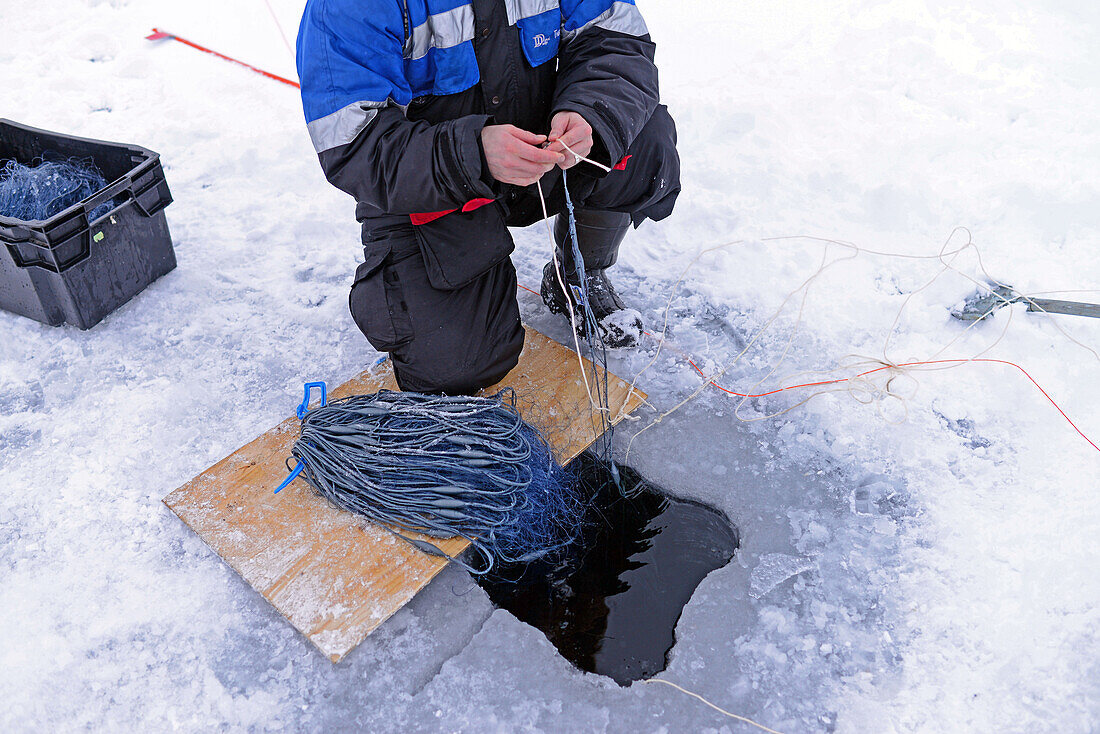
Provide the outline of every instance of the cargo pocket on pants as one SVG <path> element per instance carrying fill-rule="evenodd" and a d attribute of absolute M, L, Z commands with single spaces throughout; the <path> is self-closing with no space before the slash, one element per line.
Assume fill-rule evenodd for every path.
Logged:
<path fill-rule="evenodd" d="M 470 284 L 507 258 L 514 251 L 514 243 L 506 225 L 500 203 L 494 202 L 466 212 L 457 211 L 413 228 L 424 262 L 430 284 L 437 290 L 456 290 Z"/>
<path fill-rule="evenodd" d="M 372 346 L 379 351 L 390 352 L 410 342 L 413 337 L 412 325 L 404 295 L 404 291 L 399 274 L 388 248 L 380 248 L 368 254 L 366 261 L 357 268 L 353 287 L 349 296 L 349 306 L 354 321 Z"/>

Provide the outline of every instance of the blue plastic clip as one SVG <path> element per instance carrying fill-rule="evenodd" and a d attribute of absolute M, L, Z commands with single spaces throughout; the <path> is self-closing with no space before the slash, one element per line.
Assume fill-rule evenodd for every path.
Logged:
<path fill-rule="evenodd" d="M 313 388 L 319 388 L 321 392 L 321 407 L 327 406 L 327 384 L 324 382 L 312 382 L 304 384 L 304 395 L 303 402 L 297 407 L 297 416 L 299 420 L 303 420 L 308 412 L 311 394 Z M 305 467 L 304 463 L 299 461 L 297 465 L 283 482 L 273 493 L 277 494 L 285 488 L 301 474 Z"/>
<path fill-rule="evenodd" d="M 311 393 L 312 388 L 319 388 L 321 392 L 321 407 L 327 406 L 327 386 L 325 382 L 311 382 L 304 385 L 304 398 L 302 403 L 298 406 L 297 413 L 298 419 L 303 421 L 308 411 Z"/>

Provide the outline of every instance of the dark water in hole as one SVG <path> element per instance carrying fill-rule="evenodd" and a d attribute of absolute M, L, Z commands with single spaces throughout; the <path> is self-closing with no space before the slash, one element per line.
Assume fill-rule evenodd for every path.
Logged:
<path fill-rule="evenodd" d="M 701 580 L 711 571 L 728 564 L 739 544 L 739 535 L 723 514 L 701 504 L 668 498 L 629 467 L 619 467 L 623 488 L 634 497 L 623 497 L 605 467 L 586 453 L 572 464 L 592 496 L 582 536 L 567 553 L 552 564 L 504 565 L 479 581 L 495 604 L 543 632 L 565 658 L 584 670 L 609 676 L 622 685 L 660 673 L 666 666 L 666 656 L 674 642 L 674 630 L 682 610 Z"/>

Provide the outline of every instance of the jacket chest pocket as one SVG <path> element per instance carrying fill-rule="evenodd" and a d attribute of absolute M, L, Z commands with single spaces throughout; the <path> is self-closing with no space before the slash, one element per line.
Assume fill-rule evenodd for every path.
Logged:
<path fill-rule="evenodd" d="M 556 57 L 559 49 L 561 30 L 561 11 L 556 8 L 530 17 L 520 19 L 516 23 L 521 39 L 521 43 L 525 56 L 532 67 L 537 67 Z"/>

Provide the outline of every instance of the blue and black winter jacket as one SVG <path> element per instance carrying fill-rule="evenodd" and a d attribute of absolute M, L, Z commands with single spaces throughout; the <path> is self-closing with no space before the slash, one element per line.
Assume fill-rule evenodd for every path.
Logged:
<path fill-rule="evenodd" d="M 595 130 L 594 159 L 617 163 L 659 104 L 657 73 L 647 27 L 633 0 L 308 0 L 298 36 L 297 62 L 308 129 L 328 180 L 357 199 L 359 220 L 453 209 L 475 199 L 515 200 L 523 194 L 490 178 L 481 148 L 480 131 L 488 123 L 512 124 L 539 133 L 547 133 L 551 116 L 566 109 L 581 114 Z"/>

